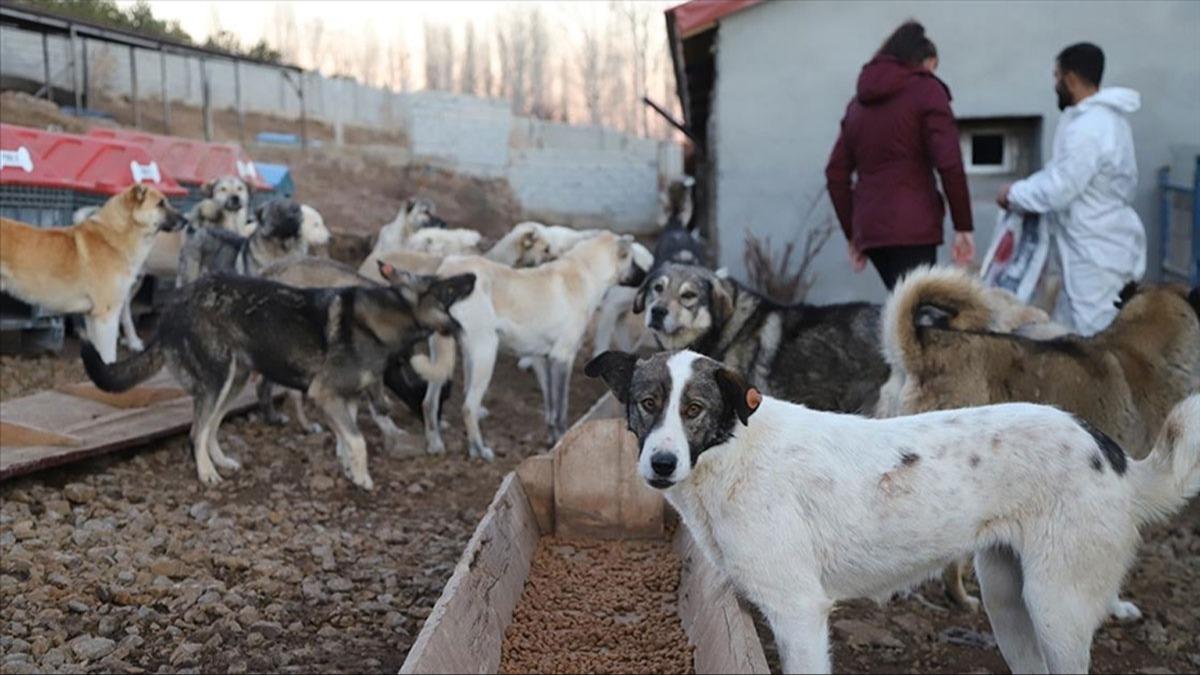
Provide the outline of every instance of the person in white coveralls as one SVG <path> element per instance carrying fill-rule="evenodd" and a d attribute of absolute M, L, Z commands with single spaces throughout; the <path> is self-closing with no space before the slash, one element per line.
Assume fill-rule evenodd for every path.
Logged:
<path fill-rule="evenodd" d="M 1146 266 L 1146 236 L 1143 224 L 1131 206 L 1136 191 L 1138 172 L 1130 126 L 1125 116 L 1140 109 L 1140 95 L 1131 89 L 1116 87 L 1099 88 L 1104 68 L 1104 51 L 1089 42 L 1068 46 L 1058 55 L 1054 75 L 1059 108 L 1063 111 L 1056 129 L 1051 158 L 1045 168 L 1020 181 L 1002 188 L 996 200 L 1002 208 L 1048 215 L 1062 271 L 1063 286 L 1053 318 L 1086 336 L 1104 329 L 1118 313 L 1114 303 L 1125 283 L 1141 279 Z"/>

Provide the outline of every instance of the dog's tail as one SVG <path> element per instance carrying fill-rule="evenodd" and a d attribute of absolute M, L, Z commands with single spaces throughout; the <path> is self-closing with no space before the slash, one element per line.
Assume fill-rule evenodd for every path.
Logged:
<path fill-rule="evenodd" d="M 435 333 L 430 339 L 432 357 L 424 354 L 416 354 L 411 357 L 410 364 L 419 376 L 427 382 L 445 382 L 452 379 L 456 362 L 456 339 L 452 336 Z"/>
<path fill-rule="evenodd" d="M 1129 478 L 1133 485 L 1135 516 L 1140 524 L 1159 522 L 1172 516 L 1184 506 L 1188 500 L 1200 493 L 1200 394 L 1193 394 L 1175 406 L 1169 415 L 1149 456 L 1139 462 L 1131 463 Z"/>
<path fill-rule="evenodd" d="M 913 364 L 920 362 L 923 349 L 919 334 L 920 327 L 931 326 L 960 330 L 985 330 L 989 328 L 992 314 L 984 285 L 980 280 L 964 271 L 949 267 L 921 267 L 911 272 L 898 283 L 884 306 L 882 322 L 882 347 L 884 357 L 891 367 L 911 371 Z"/>
<path fill-rule="evenodd" d="M 145 350 L 126 360 L 109 364 L 105 363 L 91 342 L 83 341 L 81 347 L 81 355 L 87 375 L 98 388 L 107 392 L 124 392 L 149 378 L 160 370 L 164 363 L 164 357 L 156 338 Z"/>

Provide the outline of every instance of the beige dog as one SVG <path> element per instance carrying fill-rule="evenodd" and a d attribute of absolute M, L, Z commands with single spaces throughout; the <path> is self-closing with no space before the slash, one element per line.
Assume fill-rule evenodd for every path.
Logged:
<path fill-rule="evenodd" d="M 185 221 L 158 189 L 138 183 L 108 200 L 96 214 L 77 225 L 61 228 L 39 228 L 7 219 L 0 219 L 0 289 L 26 302 L 42 306 L 52 311 L 84 314 L 88 337 L 106 363 L 115 362 L 120 315 L 131 288 L 158 232 L 178 229 Z"/>
<path fill-rule="evenodd" d="M 1172 406 L 1200 389 L 1200 290 L 1176 285 L 1140 288 L 1130 285 L 1119 297 L 1120 310 L 1110 327 L 1091 337 L 1068 335 L 1042 340 L 995 332 L 996 313 L 980 280 L 955 270 L 938 268 L 915 271 L 899 283 L 885 307 L 882 323 L 884 355 L 894 372 L 903 374 L 898 408 L 903 415 L 1008 402 L 1030 402 L 1057 406 L 1108 434 L 1135 459 L 1145 458 Z M 973 608 L 979 604 L 962 587 L 960 566 L 950 566 L 944 576 L 949 594 L 961 605 Z M 1120 619 L 1140 617 L 1136 606 L 1114 599 L 1109 610 Z"/>

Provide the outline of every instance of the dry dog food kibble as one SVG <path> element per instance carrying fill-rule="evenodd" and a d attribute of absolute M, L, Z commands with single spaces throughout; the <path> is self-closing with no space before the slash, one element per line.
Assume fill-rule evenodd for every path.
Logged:
<path fill-rule="evenodd" d="M 543 537 L 532 563 L 530 576 L 503 643 L 500 673 L 636 672 L 641 673 L 693 673 L 692 651 L 676 611 L 680 566 L 678 557 L 666 541 L 608 541 Z"/>

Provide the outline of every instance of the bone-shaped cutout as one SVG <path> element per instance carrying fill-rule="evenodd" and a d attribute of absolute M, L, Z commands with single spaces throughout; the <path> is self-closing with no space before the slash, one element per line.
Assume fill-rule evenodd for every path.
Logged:
<path fill-rule="evenodd" d="M 23 169 L 27 173 L 32 173 L 34 166 L 30 152 L 24 145 L 15 150 L 0 150 L 0 170 L 7 167 L 15 167 Z"/>
<path fill-rule="evenodd" d="M 148 180 L 154 183 L 160 183 L 162 179 L 157 163 L 153 161 L 144 165 L 140 164 L 135 161 L 130 161 L 130 168 L 133 179 L 136 184 Z"/>
<path fill-rule="evenodd" d="M 239 177 L 244 179 L 257 177 L 256 168 L 253 161 L 247 161 L 235 160 Z"/>

